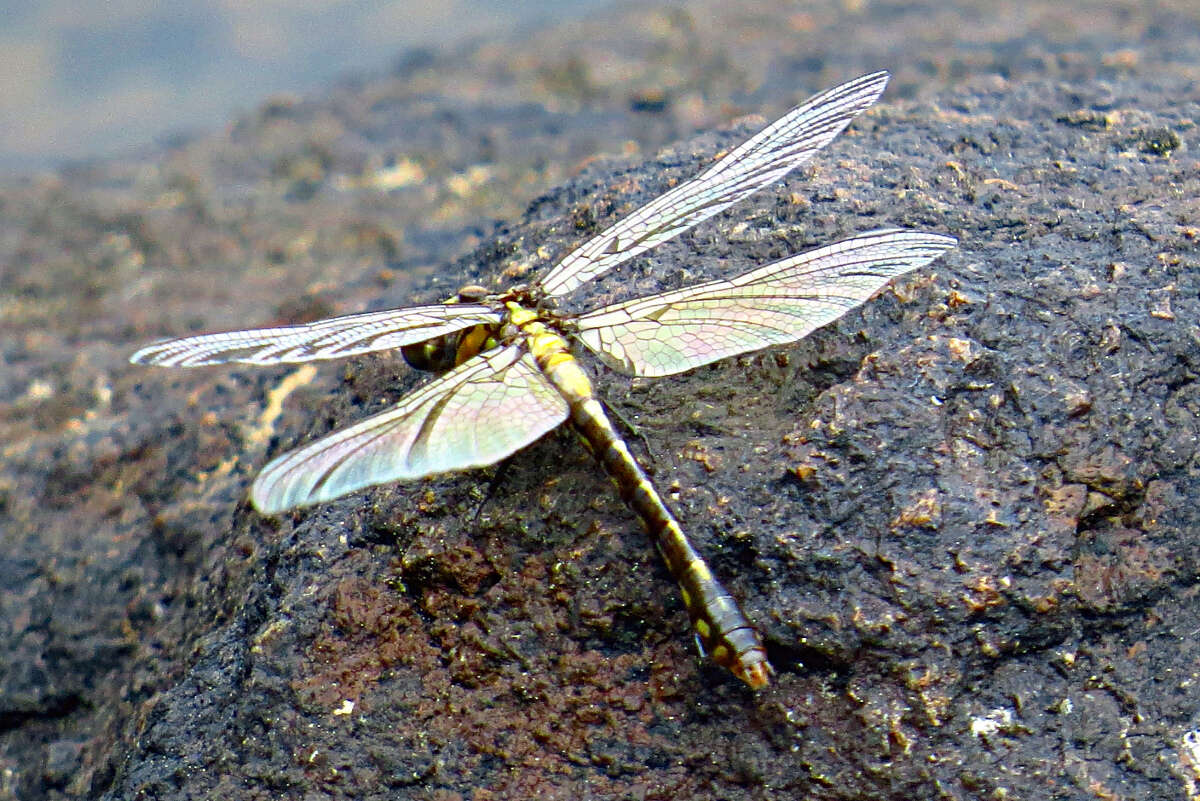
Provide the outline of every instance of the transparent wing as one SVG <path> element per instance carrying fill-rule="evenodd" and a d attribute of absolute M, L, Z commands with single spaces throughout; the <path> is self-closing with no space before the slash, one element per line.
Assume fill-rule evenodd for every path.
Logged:
<path fill-rule="evenodd" d="M 772 124 L 713 164 L 707 171 L 651 201 L 563 258 L 539 284 L 550 297 L 565 294 L 588 280 L 686 230 L 779 179 L 802 164 L 839 134 L 855 117 L 875 102 L 886 86 L 889 74 L 877 71 L 817 95 Z"/>
<path fill-rule="evenodd" d="M 720 280 L 599 309 L 578 319 L 578 338 L 615 368 L 633 375 L 650 377 L 669 375 L 727 357 L 799 339 L 863 303 L 891 278 L 923 266 L 957 244 L 952 237 L 893 229 L 871 232 L 776 262 L 729 280 Z"/>
<path fill-rule="evenodd" d="M 518 344 L 482 353 L 402 399 L 395 407 L 273 460 L 262 470 L 251 488 L 251 500 L 261 512 L 269 514 L 304 505 L 326 501 L 367 486 L 491 464 L 518 450 L 560 424 L 568 414 L 567 402 L 548 381 L 523 345 Z"/>
<path fill-rule="evenodd" d="M 398 347 L 427 340 L 478 324 L 499 324 L 501 317 L 487 306 L 468 304 L 441 304 L 348 315 L 301 325 L 199 335 L 153 343 L 129 357 L 132 363 L 189 367 L 231 362 L 265 365 L 337 358 Z"/>

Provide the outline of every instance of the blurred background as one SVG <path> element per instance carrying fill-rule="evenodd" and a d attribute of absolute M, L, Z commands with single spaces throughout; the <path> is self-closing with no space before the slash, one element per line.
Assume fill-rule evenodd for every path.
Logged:
<path fill-rule="evenodd" d="M 226 0 L 85 0 L 51 0 L 39 4 L 4 2 L 0 35 L 0 170 L 9 172 L 58 167 L 68 160 L 132 154 L 145 145 L 177 135 L 210 131 L 276 93 L 306 93 L 337 79 L 386 71 L 398 54 L 415 47 L 440 50 L 471 38 L 506 36 L 526 28 L 581 16 L 611 0 L 454 0 L 434 4 L 409 0 L 322 0 L 237 3 Z"/>

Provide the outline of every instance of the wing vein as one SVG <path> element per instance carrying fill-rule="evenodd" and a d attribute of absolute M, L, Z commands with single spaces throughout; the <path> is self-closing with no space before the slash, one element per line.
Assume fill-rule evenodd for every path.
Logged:
<path fill-rule="evenodd" d="M 448 334 L 478 324 L 498 324 L 501 316 L 487 306 L 471 304 L 444 304 L 347 315 L 302 325 L 205 334 L 157 342 L 140 349 L 129 358 L 134 363 L 181 367 L 201 366 L 232 362 L 259 365 L 290 363 L 339 358 L 413 344 Z"/>
<path fill-rule="evenodd" d="M 522 342 L 484 352 L 402 398 L 395 406 L 275 459 L 260 472 L 251 489 L 251 498 L 258 510 L 269 513 L 332 499 L 365 486 L 491 464 L 533 441 L 562 422 L 568 414 L 567 403 L 539 369 Z"/>
<path fill-rule="evenodd" d="M 563 295 L 626 260 L 668 240 L 779 179 L 800 166 L 841 132 L 850 122 L 878 99 L 890 77 L 885 71 L 869 74 L 817 95 L 767 127 L 710 166 L 698 176 L 653 199 L 565 256 L 539 283 L 544 293 L 550 296 Z"/>
<path fill-rule="evenodd" d="M 925 265 L 955 245 L 955 239 L 935 234 L 892 229 L 872 232 L 784 259 L 730 279 L 723 279 L 603 308 L 581 316 L 576 322 L 578 338 L 614 368 L 639 376 L 666 376 L 730 356 L 796 340 L 862 304 L 893 277 Z"/>

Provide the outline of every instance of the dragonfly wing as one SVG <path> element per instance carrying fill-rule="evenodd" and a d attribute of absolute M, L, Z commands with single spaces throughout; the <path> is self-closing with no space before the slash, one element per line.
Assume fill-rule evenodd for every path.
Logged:
<path fill-rule="evenodd" d="M 778 261 L 731 279 L 714 281 L 597 310 L 578 318 L 578 338 L 615 368 L 633 375 L 649 377 L 675 374 L 722 358 L 796 340 L 862 304 L 891 278 L 923 266 L 957 244 L 954 238 L 930 233 L 892 229 L 872 232 Z"/>
<path fill-rule="evenodd" d="M 517 344 L 479 354 L 448 373 L 416 390 L 390 409 L 273 460 L 261 472 L 251 488 L 251 500 L 262 513 L 272 513 L 328 500 L 367 486 L 491 464 L 525 446 L 560 424 L 568 416 L 567 402 L 549 382 L 523 345 Z"/>
<path fill-rule="evenodd" d="M 440 304 L 347 315 L 301 325 L 198 335 L 163 341 L 144 347 L 129 358 L 132 363 L 187 367 L 232 362 L 266 365 L 338 358 L 417 343 L 479 324 L 497 324 L 502 318 L 487 306 L 471 304 Z"/>
<path fill-rule="evenodd" d="M 877 100 L 890 76 L 877 71 L 817 95 L 772 124 L 713 164 L 708 170 L 651 201 L 564 257 L 540 283 L 542 290 L 549 296 L 566 294 L 592 278 L 690 228 L 779 179 L 802 164 L 836 137 L 854 118 Z"/>

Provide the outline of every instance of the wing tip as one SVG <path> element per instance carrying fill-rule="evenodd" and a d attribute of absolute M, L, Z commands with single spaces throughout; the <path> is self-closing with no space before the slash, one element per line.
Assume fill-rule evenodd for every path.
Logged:
<path fill-rule="evenodd" d="M 851 83 L 859 83 L 865 86 L 878 83 L 881 89 L 887 85 L 893 75 L 887 69 L 882 69 L 862 75 Z"/>
<path fill-rule="evenodd" d="M 147 365 L 156 365 L 160 363 L 158 356 L 161 352 L 165 343 L 161 341 L 144 346 L 136 351 L 128 357 L 128 362 L 132 364 Z"/>
<path fill-rule="evenodd" d="M 862 95 L 868 106 L 873 104 L 884 92 L 892 76 L 888 70 L 879 70 L 859 76 L 829 91 L 832 93 L 854 93 Z"/>
<path fill-rule="evenodd" d="M 249 498 L 252 505 L 259 514 L 266 516 L 273 516 L 308 504 L 302 501 L 298 502 L 290 497 L 290 493 L 281 493 L 274 491 L 274 487 L 264 489 L 264 474 L 260 473 L 250 488 Z"/>

